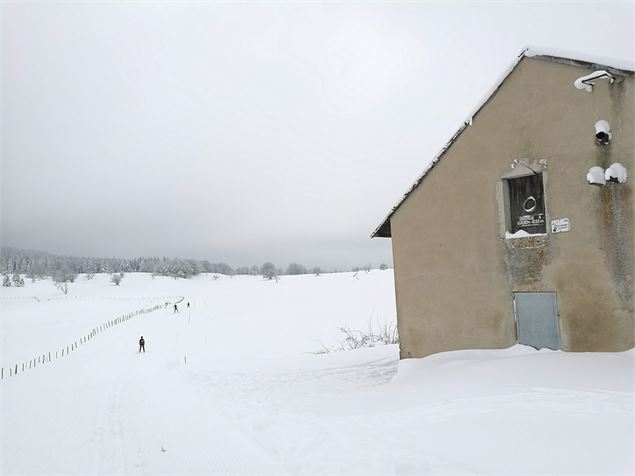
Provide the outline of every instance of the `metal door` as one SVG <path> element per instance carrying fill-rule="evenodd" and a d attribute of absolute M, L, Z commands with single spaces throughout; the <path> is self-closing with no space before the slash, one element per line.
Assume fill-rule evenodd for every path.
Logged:
<path fill-rule="evenodd" d="M 537 349 L 544 348 L 548 348 L 556 350 L 560 348 L 560 344 L 556 293 L 550 292 L 541 292 L 537 293 L 527 292 L 517 292 L 513 293 L 514 305 L 514 309 L 517 331 L 518 343 L 531 346 Z"/>

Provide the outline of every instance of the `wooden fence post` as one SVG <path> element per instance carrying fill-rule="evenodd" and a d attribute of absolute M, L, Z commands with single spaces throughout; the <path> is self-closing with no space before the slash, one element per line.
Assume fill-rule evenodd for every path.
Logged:
<path fill-rule="evenodd" d="M 15 370 L 14 374 L 16 374 L 17 376 L 18 370 L 18 366 L 16 363 Z"/>
<path fill-rule="evenodd" d="M 3 379 L 4 370 L 2 367 L 0 370 L 0 379 Z"/>

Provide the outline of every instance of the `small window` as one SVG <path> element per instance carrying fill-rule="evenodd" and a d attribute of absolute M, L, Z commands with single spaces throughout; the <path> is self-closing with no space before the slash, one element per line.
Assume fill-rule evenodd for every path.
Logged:
<path fill-rule="evenodd" d="M 508 205 L 510 232 L 513 233 L 522 230 L 530 234 L 546 233 L 546 225 L 544 195 L 543 178 L 542 173 L 536 173 L 531 175 L 506 179 L 508 190 Z"/>

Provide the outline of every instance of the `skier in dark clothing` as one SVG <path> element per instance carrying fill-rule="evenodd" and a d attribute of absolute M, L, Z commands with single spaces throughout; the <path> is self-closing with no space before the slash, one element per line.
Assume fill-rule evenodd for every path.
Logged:
<path fill-rule="evenodd" d="M 190 306 L 190 304 L 188 301 L 187 303 L 187 307 L 189 310 Z"/>
<path fill-rule="evenodd" d="M 178 313 L 179 312 L 178 309 L 176 302 L 174 305 L 174 313 Z"/>
<path fill-rule="evenodd" d="M 139 352 L 140 354 L 143 349 L 144 354 L 145 352 L 145 341 L 142 335 L 139 341 Z"/>

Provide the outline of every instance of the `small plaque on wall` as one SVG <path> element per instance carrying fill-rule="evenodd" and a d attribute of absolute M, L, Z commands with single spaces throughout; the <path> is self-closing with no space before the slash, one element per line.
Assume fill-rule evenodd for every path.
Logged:
<path fill-rule="evenodd" d="M 551 232 L 553 233 L 557 233 L 566 232 L 570 231 L 570 222 L 568 218 L 561 218 L 563 219 L 559 219 L 553 220 L 551 222 Z"/>

